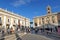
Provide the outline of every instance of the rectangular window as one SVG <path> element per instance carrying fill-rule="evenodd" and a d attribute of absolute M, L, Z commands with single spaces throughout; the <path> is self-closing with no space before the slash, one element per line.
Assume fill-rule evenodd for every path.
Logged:
<path fill-rule="evenodd" d="M 44 18 L 42 18 L 42 22 L 44 25 Z"/>
<path fill-rule="evenodd" d="M 41 24 L 41 22 L 38 23 Z"/>
<path fill-rule="evenodd" d="M 1 22 L 1 18 L 0 16 L 0 20 Z"/>
<path fill-rule="evenodd" d="M 9 23 L 9 18 L 8 21 Z"/>
<path fill-rule="evenodd" d="M 52 20 L 55 20 L 55 18 L 56 17 L 52 16 Z"/>
<path fill-rule="evenodd" d="M 41 19 L 44 20 L 44 18 Z"/>
<path fill-rule="evenodd" d="M 42 21 L 42 24 L 44 24 L 44 21 Z"/>
<path fill-rule="evenodd" d="M 55 23 L 55 19 L 53 15 L 52 18 L 53 23 Z"/>
<path fill-rule="evenodd" d="M 15 19 L 14 22 L 15 24 Z"/>
<path fill-rule="evenodd" d="M 60 20 L 58 20 L 59 25 L 60 24 Z"/>
<path fill-rule="evenodd" d="M 55 23 L 54 19 L 53 22 L 54 23 Z"/>

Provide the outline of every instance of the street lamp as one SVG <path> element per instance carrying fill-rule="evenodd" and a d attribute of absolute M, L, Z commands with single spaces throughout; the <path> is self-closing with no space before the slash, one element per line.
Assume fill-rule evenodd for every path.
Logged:
<path fill-rule="evenodd" d="M 43 28 L 43 33 L 44 31 L 44 18 L 42 18 Z"/>
<path fill-rule="evenodd" d="M 44 31 L 44 20 L 43 22 L 43 33 Z"/>
<path fill-rule="evenodd" d="M 25 33 L 23 34 L 26 34 L 26 17 L 25 19 L 25 27 L 24 27 L 25 29 Z"/>

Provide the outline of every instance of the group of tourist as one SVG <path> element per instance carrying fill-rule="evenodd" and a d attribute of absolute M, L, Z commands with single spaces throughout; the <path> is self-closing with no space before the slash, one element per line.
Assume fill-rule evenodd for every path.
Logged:
<path fill-rule="evenodd" d="M 32 32 L 37 34 L 38 32 L 41 33 L 47 33 L 45 34 L 53 33 L 55 30 L 57 33 L 57 28 L 53 29 L 55 28 L 44 28 L 46 29 L 40 28 L 31 28 L 27 30 L 30 30 L 30 32 L 34 31 Z"/>
<path fill-rule="evenodd" d="M 32 28 L 34 29 L 28 28 L 23 29 L 25 30 L 25 32 L 29 33 L 34 30 L 34 33 L 38 33 L 40 30 L 41 33 L 46 31 L 47 35 L 49 30 L 51 33 L 53 31 L 52 27 L 51 29 L 46 28 L 48 29 L 44 29 Z M 8 33 L 6 34 L 11 34 L 16 31 L 21 31 L 20 28 L 17 27 L 15 31 L 14 31 L 12 27 L 10 28 L 8 27 L 6 32 Z M 5 32 L 4 28 L 3 30 L 2 28 L 2 34 L 6 33 Z M 57 31 L 57 28 L 56 29 Z M 1 31 L 1 30 L 0 29 L 0 31 Z"/>
<path fill-rule="evenodd" d="M 14 31 L 12 27 L 10 29 L 8 26 L 7 31 L 8 34 L 12 34 Z"/>

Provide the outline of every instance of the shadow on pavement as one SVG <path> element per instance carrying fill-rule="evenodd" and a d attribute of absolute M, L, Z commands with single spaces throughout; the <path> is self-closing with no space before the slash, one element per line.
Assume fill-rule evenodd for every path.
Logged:
<path fill-rule="evenodd" d="M 41 35 L 46 37 L 49 38 L 56 40 L 60 40 L 60 38 L 53 36 L 55 34 L 49 33 L 48 33 L 44 32 L 46 33 L 42 32 L 43 33 L 39 32 L 34 34 L 39 35 Z"/>
<path fill-rule="evenodd" d="M 0 40 L 5 40 L 5 38 L 1 38 Z"/>
<path fill-rule="evenodd" d="M 22 40 L 16 32 L 15 37 L 16 35 L 16 40 Z"/>

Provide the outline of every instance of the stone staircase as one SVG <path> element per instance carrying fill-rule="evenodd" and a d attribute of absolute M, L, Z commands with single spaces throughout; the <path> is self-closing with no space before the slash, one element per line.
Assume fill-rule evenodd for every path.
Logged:
<path fill-rule="evenodd" d="M 13 35 L 5 36 L 5 40 L 16 40 L 17 39 L 15 35 L 16 34 L 11 34 Z M 27 33 L 18 33 L 19 37 L 21 37 L 25 35 Z"/>

